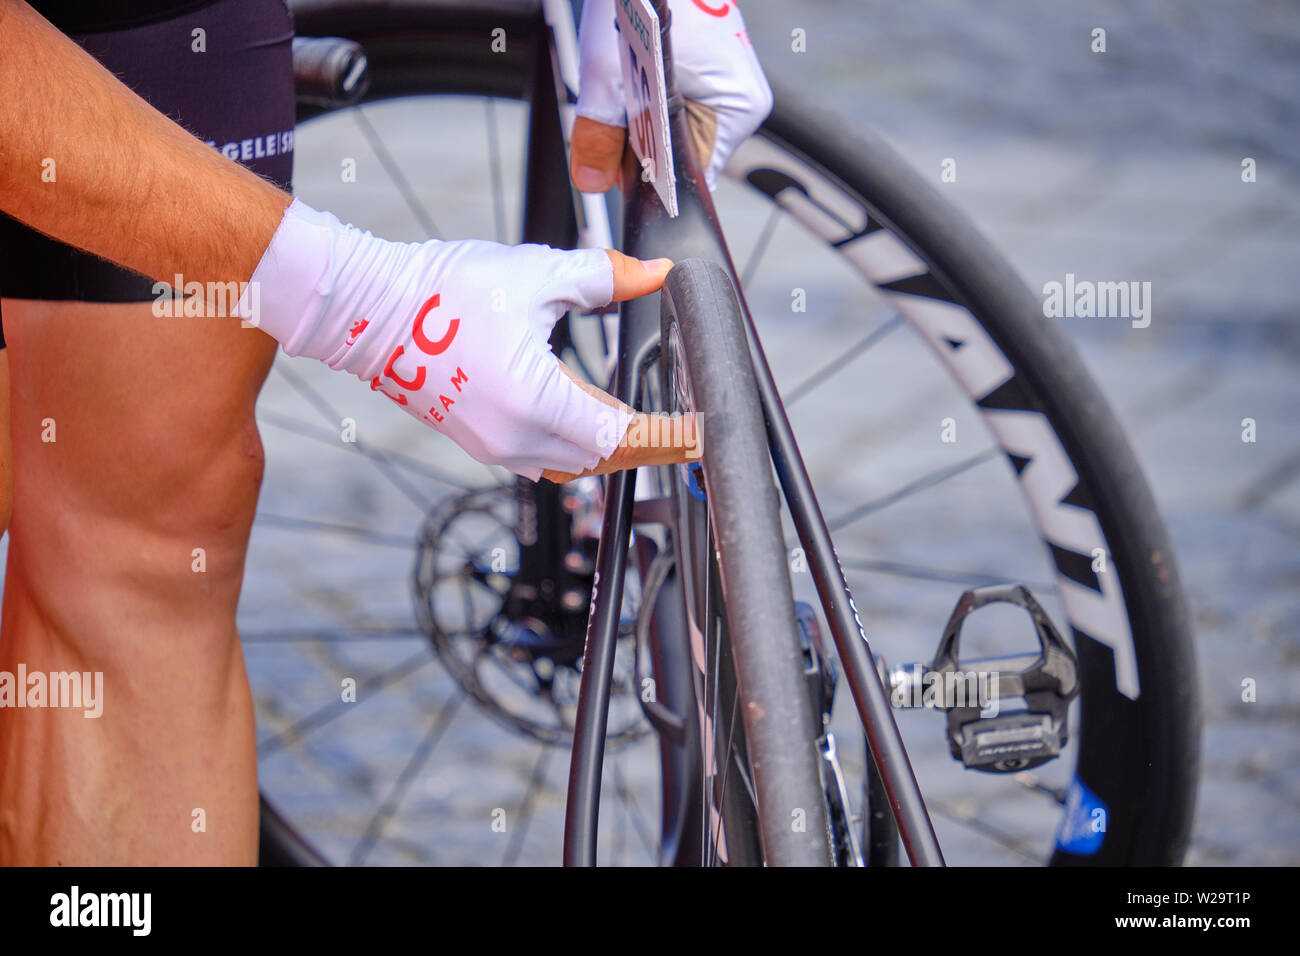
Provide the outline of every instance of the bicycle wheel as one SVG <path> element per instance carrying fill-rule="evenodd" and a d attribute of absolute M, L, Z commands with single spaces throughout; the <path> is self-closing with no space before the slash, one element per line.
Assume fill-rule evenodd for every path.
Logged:
<path fill-rule="evenodd" d="M 703 863 L 766 863 L 770 865 L 827 865 L 831 860 L 813 709 L 809 703 L 791 583 L 786 567 L 778 498 L 773 481 L 763 418 L 738 300 L 729 276 L 716 264 L 690 258 L 676 264 L 662 290 L 662 391 L 672 413 L 694 412 L 700 427 L 704 500 L 687 489 L 696 478 L 682 465 L 683 482 L 675 482 L 677 560 L 684 573 L 702 755 Z"/>
<path fill-rule="evenodd" d="M 952 600 L 921 589 L 944 585 L 1043 579 L 1047 608 L 1071 638 L 1080 663 L 1081 698 L 1073 710 L 1070 753 L 1056 764 L 1064 779 L 1024 773 L 994 780 L 953 772 L 939 736 L 932 747 L 904 726 L 909 751 L 926 761 L 937 750 L 934 788 L 925 769 L 917 772 L 932 810 L 955 827 L 976 820 L 971 852 L 1009 850 L 1011 859 L 1068 864 L 1168 864 L 1180 861 L 1190 828 L 1198 757 L 1199 723 L 1190 630 L 1167 537 L 1149 491 L 1118 423 L 1059 328 L 1043 323 L 1038 302 L 997 252 L 883 143 L 821 119 L 777 88 L 776 110 L 764 127 L 733 159 L 718 198 L 727 222 L 738 223 L 732 249 L 749 250 L 741 280 L 800 436 L 806 432 L 799 417 L 844 413 L 846 404 L 819 404 L 819 389 L 852 363 L 904 345 L 897 330 L 911 327 L 936 357 L 935 374 L 977 414 L 989 444 L 976 452 L 906 477 L 858 507 L 851 499 L 868 467 L 897 474 L 908 457 L 880 451 L 878 433 L 898 439 L 897 426 L 845 429 L 859 444 L 811 472 L 831 520 L 843 562 L 860 594 L 883 574 L 898 585 L 871 593 L 887 623 L 894 604 L 926 608 L 897 628 L 911 644 L 936 640 Z M 420 95 L 455 94 L 530 101 L 543 27 L 536 2 L 465 3 L 446 0 L 306 0 L 294 3 L 301 35 L 344 35 L 365 45 L 373 76 L 368 102 Z M 801 328 L 791 329 L 788 293 L 783 318 L 767 302 L 763 283 L 779 284 L 781 261 L 766 251 L 786 241 L 814 246 L 838 264 L 822 278 L 854 288 L 853 320 L 867 325 L 841 354 L 826 362 L 800 347 Z M 926 517 L 902 533 L 915 539 L 985 514 L 992 526 L 975 528 L 953 549 L 972 564 L 955 570 L 911 559 L 885 560 L 875 529 L 862 530 L 867 516 L 878 522 L 901 502 L 919 502 L 925 493 Z M 996 784 L 1002 788 L 976 808 L 1057 822 L 1056 839 L 1012 832 L 1019 822 L 968 813 L 962 793 Z M 869 388 L 911 410 L 888 366 L 857 377 L 853 409 L 869 408 Z M 991 498 L 977 497 L 965 483 L 986 481 Z M 1087 829 L 1097 810 L 1104 810 L 1104 830 Z M 491 40 L 499 28 L 508 39 L 503 50 Z M 854 558 L 854 547 L 869 549 L 870 558 Z M 1039 810 L 1021 803 L 1047 796 Z M 1106 570 L 1092 569 L 1100 552 Z M 1003 502 L 1016 516 L 1003 520 Z"/>

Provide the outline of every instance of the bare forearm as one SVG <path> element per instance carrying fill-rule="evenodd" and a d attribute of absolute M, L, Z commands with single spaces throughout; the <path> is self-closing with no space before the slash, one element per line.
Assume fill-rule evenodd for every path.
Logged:
<path fill-rule="evenodd" d="M 251 276 L 291 197 L 208 147 L 148 105 L 20 0 L 0 0 L 0 133 L 0 209 L 37 230 L 156 279 L 170 280 L 179 272 L 188 280 L 244 281 Z"/>

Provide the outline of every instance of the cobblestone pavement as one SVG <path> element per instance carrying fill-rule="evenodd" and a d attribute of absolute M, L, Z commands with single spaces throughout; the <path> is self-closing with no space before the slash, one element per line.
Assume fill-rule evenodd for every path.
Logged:
<path fill-rule="evenodd" d="M 1034 289 L 1072 273 L 1083 279 L 1151 281 L 1154 307 L 1149 329 L 1114 320 L 1062 318 L 1135 444 L 1173 538 L 1194 618 L 1205 721 L 1201 790 L 1189 864 L 1295 864 L 1300 862 L 1300 435 L 1295 265 L 1300 261 L 1300 149 L 1296 98 L 1300 19 L 1287 3 L 1041 3 L 995 0 L 971 8 L 929 0 L 897 5 L 815 0 L 794 4 L 746 4 L 751 34 L 773 79 L 892 141 L 1004 250 Z M 263 782 L 336 858 L 375 863 L 557 863 L 568 752 L 535 748 L 465 703 L 411 627 L 411 537 L 430 502 L 486 475 L 464 456 L 352 382 L 313 363 L 278 360 L 259 411 L 270 458 L 239 617 L 258 706 Z M 792 410 L 829 514 L 896 485 L 954 452 L 934 440 L 941 417 L 958 419 L 958 455 L 982 448 L 980 425 L 913 342 L 885 347 Z M 776 235 L 781 255 L 767 257 L 750 291 L 780 383 L 799 383 L 882 307 L 794 231 Z M 982 504 L 1009 474 L 976 477 L 836 539 L 841 553 L 949 567 L 968 551 L 1031 582 L 1047 580 L 1046 562 L 1021 550 L 1025 520 Z M 950 862 L 1033 863 L 1050 842 L 1051 809 L 1015 790 L 975 783 L 949 759 L 938 720 L 905 714 L 900 720 Z M 427 102 L 370 107 L 365 114 L 446 236 L 496 235 L 482 192 L 485 121 L 481 104 L 441 105 L 438 128 L 468 131 L 458 138 L 432 136 Z M 394 239 L 422 237 L 361 125 L 346 117 L 300 131 L 296 174 L 303 197 Z M 961 587 L 850 570 L 872 640 L 890 661 L 927 658 Z M 602 852 L 608 862 L 644 862 L 655 780 L 654 748 L 646 741 L 618 752 L 608 784 Z M 727 186 L 719 196 L 739 260 L 749 254 L 759 222 Z M 521 115 L 502 104 L 496 114 L 503 156 L 517 158 L 522 142 Z M 337 439 L 342 418 L 354 418 L 363 449 L 386 449 L 382 468 Z M 339 680 L 350 675 L 361 683 L 360 703 L 339 707 Z M 518 222 L 518 183 L 507 189 L 500 218 Z M 808 289 L 808 313 L 790 317 L 790 288 Z M 859 738 L 842 737 L 846 765 L 861 765 Z M 340 183 L 340 161 L 355 158 L 357 182 Z M 1106 28 L 1107 52 L 1090 52 L 1094 27 Z M 1242 158 L 1257 161 L 1257 182 L 1241 181 Z M 1242 679 L 1257 681 L 1258 701 L 1242 702 Z M 956 182 L 940 183 L 943 160 L 956 160 Z M 805 30 L 807 53 L 789 49 L 793 29 Z M 1246 417 L 1257 421 L 1257 442 L 1240 440 Z"/>
<path fill-rule="evenodd" d="M 887 135 L 923 172 L 955 157 L 958 180 L 943 187 L 1010 256 L 1032 286 L 1074 275 L 1152 281 L 1155 310 L 1151 327 L 1138 330 L 1100 320 L 1065 320 L 1137 447 L 1174 541 L 1196 626 L 1205 721 L 1202 781 L 1190 864 L 1293 864 L 1300 860 L 1299 670 L 1300 418 L 1296 414 L 1300 329 L 1294 272 L 1300 257 L 1300 139 L 1296 136 L 1300 17 L 1283 3 L 1044 3 L 998 0 L 972 12 L 937 2 L 869 5 L 869 15 L 850 16 L 841 4 L 813 2 L 779 15 L 750 12 L 751 32 L 770 72 L 803 90 L 829 91 L 837 106 Z M 831 19 L 842 29 L 809 29 L 809 52 L 802 61 L 783 40 L 803 17 L 820 27 Z M 1271 433 L 1251 445 L 1241 441 L 1242 419 L 1250 416 Z M 1244 184 L 1240 170 L 1246 156 L 1257 162 L 1258 181 Z M 1258 681 L 1258 701 L 1242 703 L 1242 680 Z M 1107 30 L 1104 55 L 1089 49 L 1096 27 Z"/>

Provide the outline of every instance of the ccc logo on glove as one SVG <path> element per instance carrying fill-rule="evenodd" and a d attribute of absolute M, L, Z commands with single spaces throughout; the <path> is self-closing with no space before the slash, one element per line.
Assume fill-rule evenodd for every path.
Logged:
<path fill-rule="evenodd" d="M 459 317 L 452 319 L 444 336 L 436 341 L 429 339 L 423 332 L 423 321 L 429 312 L 440 305 L 440 294 L 434 294 L 419 310 L 414 320 L 412 333 L 415 343 L 422 351 L 431 356 L 437 356 L 446 350 L 450 345 L 458 331 L 460 323 Z"/>
<path fill-rule="evenodd" d="M 731 8 L 729 3 L 724 2 L 718 7 L 711 6 L 703 0 L 693 0 L 695 6 L 702 11 L 717 18 L 725 17 L 729 13 Z"/>
<path fill-rule="evenodd" d="M 437 340 L 431 339 L 424 331 L 424 321 L 429 312 L 440 306 L 440 294 L 434 294 L 421 307 L 415 317 L 412 328 L 412 340 L 420 351 L 430 356 L 440 355 L 448 349 L 454 340 L 460 325 L 460 318 L 451 319 L 446 332 Z M 407 381 L 397 374 L 394 367 L 396 362 L 405 352 L 404 346 L 398 345 L 390 357 L 383 374 L 405 390 L 418 391 L 425 386 L 427 369 L 424 365 L 419 366 L 413 379 Z M 400 405 L 408 404 L 407 396 L 401 393 L 394 395 L 382 388 L 380 376 L 376 376 L 371 383 L 372 390 L 380 390 Z M 456 375 L 451 381 L 457 391 L 461 391 L 461 384 L 468 381 L 468 377 L 458 366 Z M 446 396 L 440 396 L 445 411 L 455 402 Z M 434 407 L 429 413 L 439 422 L 443 416 Z"/>

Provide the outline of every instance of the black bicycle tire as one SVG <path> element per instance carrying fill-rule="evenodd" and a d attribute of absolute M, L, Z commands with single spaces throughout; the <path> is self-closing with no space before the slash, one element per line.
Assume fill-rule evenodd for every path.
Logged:
<path fill-rule="evenodd" d="M 1124 581 L 1123 599 L 1143 688 L 1140 701 L 1110 699 L 1090 704 L 1085 690 L 1084 722 L 1100 722 L 1091 735 L 1094 753 L 1127 753 L 1101 770 L 1126 797 L 1109 801 L 1110 818 L 1121 823 L 1107 835 L 1103 851 L 1087 857 L 1056 851 L 1053 863 L 1169 865 L 1181 862 L 1190 832 L 1199 766 L 1200 714 L 1190 623 L 1168 537 L 1143 474 L 1115 416 L 1060 329 L 1042 323 L 1040 305 L 1005 259 L 878 136 L 845 133 L 843 126 L 795 102 L 777 86 L 776 107 L 760 135 L 807 160 L 858 198 L 876 223 L 888 227 L 926 262 L 929 273 L 909 289 L 964 305 L 1016 368 L 1013 388 L 1000 390 L 996 400 L 1043 414 L 1064 447 L 1078 480 L 1063 502 L 1091 509 L 1102 527 L 1115 570 Z M 369 100 L 436 92 L 526 97 L 542 24 L 537 0 L 492 0 L 468 5 L 461 0 L 292 0 L 301 35 L 344 35 L 362 42 L 375 69 Z M 1075 629 L 1085 689 L 1115 670 L 1111 651 Z M 491 37 L 497 28 L 507 31 L 506 52 L 491 53 Z M 1058 568 L 1079 556 L 1054 554 Z M 320 111 L 309 107 L 299 115 L 306 119 Z"/>
<path fill-rule="evenodd" d="M 778 493 L 773 480 L 763 414 L 739 301 L 729 276 L 718 264 L 696 258 L 677 262 L 660 293 L 664 354 L 670 354 L 674 328 L 681 334 L 680 358 L 700 431 L 708 512 L 717 552 L 745 734 L 748 763 L 753 775 L 764 860 L 768 865 L 830 865 L 830 849 L 812 710 L 808 702 L 792 587 L 786 563 Z"/>

